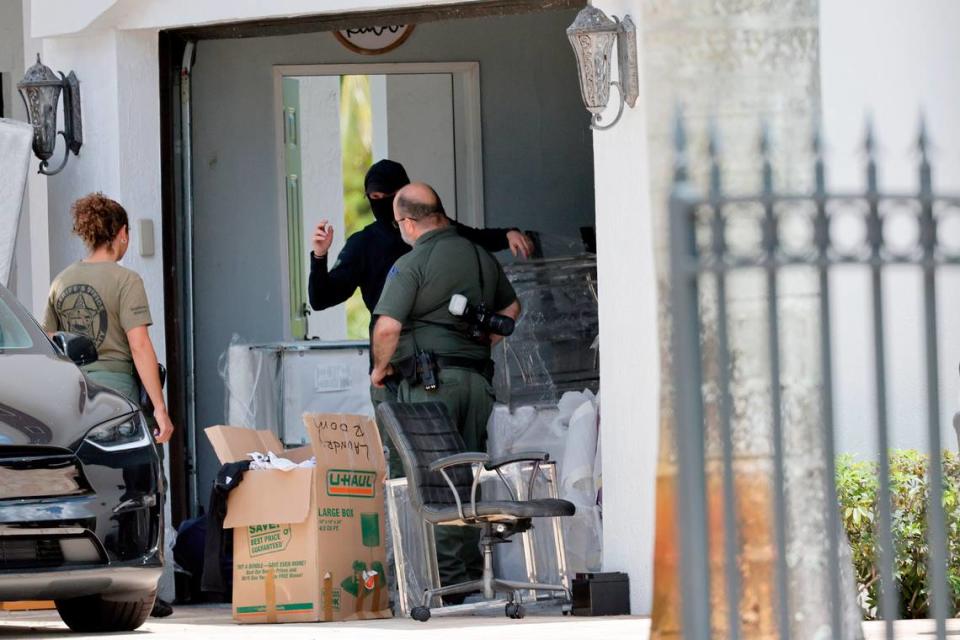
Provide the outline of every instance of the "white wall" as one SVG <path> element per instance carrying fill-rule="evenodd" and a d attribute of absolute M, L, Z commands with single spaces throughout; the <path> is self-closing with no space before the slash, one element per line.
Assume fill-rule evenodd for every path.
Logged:
<path fill-rule="evenodd" d="M 83 257 L 85 252 L 82 242 L 72 234 L 71 204 L 75 199 L 92 191 L 101 191 L 119 201 L 119 119 L 116 32 L 108 32 L 69 39 L 45 40 L 44 62 L 55 71 L 75 71 L 80 81 L 81 103 L 84 143 L 78 156 L 71 157 L 63 171 L 48 181 L 50 219 L 49 224 L 50 245 L 56 249 L 51 256 L 51 274 L 55 275 L 69 264 Z M 57 154 L 62 151 L 58 144 Z"/>
<path fill-rule="evenodd" d="M 917 188 L 916 141 L 920 109 L 926 113 L 931 138 L 935 188 L 960 194 L 960 77 L 955 68 L 960 56 L 960 41 L 955 35 L 960 22 L 960 4 L 953 0 L 920 0 L 908 4 L 891 0 L 875 0 L 868 11 L 856 0 L 832 0 L 820 3 L 823 114 L 832 186 L 843 190 L 864 187 L 863 148 L 865 114 L 872 113 L 877 134 L 880 188 L 910 192 Z M 873 335 L 868 315 L 871 302 L 869 283 L 865 273 L 852 271 L 835 277 L 835 310 L 837 357 L 836 390 L 840 449 L 867 455 L 875 451 L 876 412 L 873 385 Z M 886 284 L 889 409 L 892 447 L 924 448 L 926 444 L 926 371 L 923 356 L 923 324 L 921 286 L 916 270 L 891 269 Z M 960 315 L 960 276 L 955 268 L 941 277 L 939 294 L 941 405 L 943 444 L 955 449 L 957 444 L 949 419 L 958 407 L 960 347 L 960 326 L 955 319 Z M 941 229 L 942 238 L 960 247 L 960 218 Z M 908 226 L 891 228 L 895 237 L 909 237 Z"/>
<path fill-rule="evenodd" d="M 648 149 L 644 100 L 639 100 L 635 109 L 627 109 L 621 121 L 610 131 L 594 133 L 594 157 L 599 289 L 603 292 L 599 299 L 601 388 L 601 435 L 603 478 L 604 570 L 629 572 L 632 614 L 648 615 L 652 609 L 655 482 L 659 427 L 659 361 L 653 215 L 650 202 Z M 642 0 L 611 0 L 593 3 L 609 15 L 631 14 L 641 35 Z"/>
<path fill-rule="evenodd" d="M 164 311 L 160 192 L 159 93 L 156 32 L 140 31 L 112 31 L 65 39 L 45 40 L 45 64 L 56 70 L 75 71 L 80 81 L 84 143 L 78 156 L 72 156 L 63 172 L 48 180 L 50 218 L 49 229 L 50 244 L 58 250 L 51 256 L 51 270 L 54 275 L 72 262 L 83 257 L 85 250 L 81 241 L 72 234 L 71 204 L 75 199 L 93 191 L 99 191 L 121 202 L 130 217 L 133 245 L 122 263 L 143 276 L 155 323 L 150 335 L 159 354 L 165 353 L 165 338 L 162 326 Z M 140 240 L 136 235 L 141 219 L 153 220 L 156 250 L 153 257 L 139 256 Z"/>

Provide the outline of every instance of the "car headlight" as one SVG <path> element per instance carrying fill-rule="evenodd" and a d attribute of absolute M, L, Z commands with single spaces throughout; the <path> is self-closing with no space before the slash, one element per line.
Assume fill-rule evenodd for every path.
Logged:
<path fill-rule="evenodd" d="M 127 420 L 121 422 L 109 423 L 92 429 L 85 437 L 85 441 L 98 448 L 105 451 L 116 451 L 133 449 L 145 446 L 152 443 L 146 423 L 141 413 L 137 412 Z"/>

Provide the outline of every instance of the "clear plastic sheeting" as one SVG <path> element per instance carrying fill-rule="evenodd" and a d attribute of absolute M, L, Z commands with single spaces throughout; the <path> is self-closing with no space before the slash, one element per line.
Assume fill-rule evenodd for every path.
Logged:
<path fill-rule="evenodd" d="M 391 599 L 395 604 L 395 615 L 399 613 L 405 616 L 416 606 L 421 606 L 424 591 L 439 586 L 439 577 L 433 540 L 433 527 L 421 518 L 410 501 L 406 477 L 386 481 L 386 501 L 387 517 L 390 527 L 390 546 L 388 550 L 388 565 L 392 570 L 393 575 L 388 577 L 391 593 Z"/>
<path fill-rule="evenodd" d="M 517 407 L 512 413 L 507 405 L 497 404 L 491 414 L 487 429 L 488 433 L 487 450 L 492 457 L 498 457 L 512 452 L 523 451 L 544 451 L 550 454 L 551 460 L 562 460 L 566 441 L 566 431 L 558 408 L 554 407 L 537 408 L 530 406 Z"/>
<path fill-rule="evenodd" d="M 413 607 L 421 605 L 424 591 L 439 585 L 432 526 L 424 522 L 410 502 L 406 478 L 387 480 L 386 494 L 388 517 L 390 523 L 397 592 L 392 594 L 400 614 L 407 615 Z M 570 585 L 564 552 L 562 518 L 533 518 L 533 528 L 510 538 L 512 543 L 494 546 L 494 567 L 497 577 L 520 581 Z M 533 467 L 532 463 L 517 463 L 501 470 L 509 487 L 493 472 L 482 472 L 480 492 L 484 499 L 512 499 L 510 492 L 522 499 L 526 499 Z M 557 497 L 558 482 L 554 463 L 543 464 L 535 479 L 533 498 Z M 526 592 L 520 594 L 525 602 L 532 602 L 538 594 Z M 539 600 L 552 599 L 560 596 L 541 592 Z"/>
<path fill-rule="evenodd" d="M 565 551 L 564 533 L 566 529 L 563 522 L 565 518 L 534 518 L 530 530 L 513 538 L 514 543 L 499 545 L 494 549 L 494 566 L 498 576 L 508 580 L 554 584 L 562 584 L 570 588 L 569 575 Z M 527 498 L 534 465 L 530 463 L 519 463 L 500 469 L 510 489 L 494 474 L 485 477 L 480 486 L 486 487 L 495 499 L 503 500 Z M 552 463 L 540 464 L 540 470 L 534 478 L 532 498 L 559 498 L 556 464 Z M 525 601 L 531 602 L 537 599 L 556 599 L 559 594 L 529 592 L 522 594 Z"/>
<path fill-rule="evenodd" d="M 538 259 L 550 259 L 584 255 L 586 253 L 595 253 L 595 242 L 593 238 L 588 245 L 583 236 L 583 230 L 581 230 L 581 237 L 551 233 L 540 231 L 527 230 L 525 232 L 534 244 L 534 255 Z M 503 252 L 501 260 L 503 264 L 508 265 L 518 263 L 528 263 L 524 258 L 514 257 L 510 252 Z"/>
<path fill-rule="evenodd" d="M 227 424 L 252 428 L 269 429 L 286 445 L 300 445 L 309 442 L 301 419 L 304 412 L 374 415 L 369 393 L 369 360 L 367 343 L 357 342 L 327 342 L 317 341 L 276 343 L 257 345 L 245 344 L 235 335 L 228 349 L 220 358 L 220 374 L 225 384 L 225 415 Z"/>
<path fill-rule="evenodd" d="M 507 265 L 504 269 L 522 305 L 522 312 L 513 334 L 500 342 L 492 352 L 497 366 L 494 384 L 498 401 L 513 407 L 525 405 L 555 405 L 564 391 L 588 389 L 595 391 L 599 388 L 599 364 L 596 343 L 598 335 L 596 256 L 591 255 L 535 260 Z"/>
<path fill-rule="evenodd" d="M 32 127 L 26 123 L 0 118 L 0 285 L 8 286 L 15 250 L 16 240 L 25 185 L 27 176 L 33 133 Z"/>
<path fill-rule="evenodd" d="M 270 429 L 275 432 L 279 413 L 277 406 L 279 398 L 275 390 L 279 388 L 279 360 L 260 350 L 251 349 L 251 345 L 244 343 L 239 335 L 234 334 L 228 348 L 219 359 L 219 373 L 225 384 L 225 398 L 224 415 L 226 424 L 240 427 Z"/>
<path fill-rule="evenodd" d="M 601 512 L 598 502 L 601 480 L 599 462 L 599 403 L 597 397 L 587 389 L 582 392 L 566 392 L 555 406 L 521 406 L 511 412 L 508 406 L 499 404 L 494 407 L 488 426 L 488 451 L 492 457 L 526 451 L 546 451 L 552 460 L 557 461 L 558 496 L 575 504 L 577 511 L 574 516 L 561 519 L 567 567 L 571 573 L 601 570 L 602 538 Z"/>

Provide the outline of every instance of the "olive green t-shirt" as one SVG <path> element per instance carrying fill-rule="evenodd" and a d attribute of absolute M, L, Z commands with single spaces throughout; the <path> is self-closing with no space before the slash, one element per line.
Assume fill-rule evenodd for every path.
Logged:
<path fill-rule="evenodd" d="M 81 262 L 70 265 L 57 276 L 52 284 L 42 324 L 46 332 L 66 331 L 87 336 L 95 342 L 99 361 L 133 361 L 126 332 L 136 327 L 152 325 L 152 320 L 142 279 L 138 274 L 113 262 Z"/>
<path fill-rule="evenodd" d="M 450 226 L 428 232 L 419 238 L 412 251 L 398 259 L 390 271 L 374 314 L 388 316 L 402 323 L 403 327 L 393 363 L 415 354 L 415 348 L 443 356 L 485 359 L 490 357 L 490 347 L 474 341 L 467 336 L 465 323 L 448 312 L 450 298 L 455 294 L 463 294 L 473 306 L 483 301 L 489 311 L 501 311 L 516 300 L 516 295 L 497 260 L 486 251 L 460 236 L 454 227 Z"/>

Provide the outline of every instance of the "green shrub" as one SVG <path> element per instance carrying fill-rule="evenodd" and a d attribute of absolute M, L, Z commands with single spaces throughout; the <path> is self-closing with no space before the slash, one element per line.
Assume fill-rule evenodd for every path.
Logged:
<path fill-rule="evenodd" d="M 914 450 L 902 450 L 890 452 L 890 486 L 892 506 L 892 530 L 895 550 L 894 577 L 898 592 L 899 618 L 926 618 L 931 616 L 930 592 L 927 582 L 928 557 L 927 520 L 928 485 L 927 472 L 928 456 Z M 865 619 L 877 619 L 880 598 L 878 516 L 877 506 L 878 476 L 876 463 L 860 461 L 849 455 L 841 455 L 837 461 L 837 488 L 842 520 L 852 548 L 853 562 Z M 956 453 L 946 450 L 943 454 L 944 488 L 943 500 L 948 530 L 948 581 L 952 614 L 960 608 L 960 462 Z"/>

